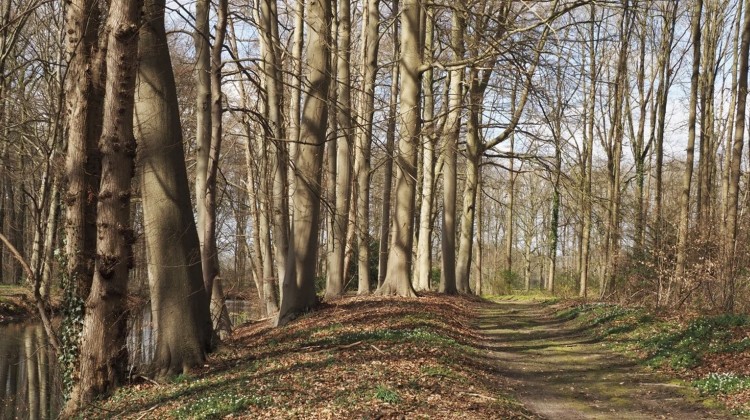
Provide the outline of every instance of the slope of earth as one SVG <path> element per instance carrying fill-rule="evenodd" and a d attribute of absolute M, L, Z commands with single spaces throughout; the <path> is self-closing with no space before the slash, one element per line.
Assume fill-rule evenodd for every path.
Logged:
<path fill-rule="evenodd" d="M 0 323 L 14 322 L 31 318 L 36 315 L 35 308 L 33 304 L 33 298 L 28 290 L 22 286 L 8 285 L 0 285 Z"/>
<path fill-rule="evenodd" d="M 502 299 L 493 304 L 483 305 L 479 319 L 479 329 L 488 336 L 486 344 L 503 376 L 514 380 L 518 398 L 528 409 L 541 416 L 552 419 L 716 419 L 729 418 L 727 414 L 706 408 L 692 388 L 673 382 L 653 371 L 641 366 L 635 361 L 611 350 L 587 329 L 583 329 L 569 319 L 556 317 L 551 309 L 537 302 Z"/>
<path fill-rule="evenodd" d="M 477 332 L 475 323 L 478 309 L 486 304 L 468 297 L 449 297 L 431 294 L 417 299 L 347 298 L 334 301 L 282 328 L 271 328 L 267 321 L 238 327 L 231 340 L 216 354 L 212 355 L 203 369 L 161 384 L 143 380 L 121 388 L 111 398 L 91 406 L 81 418 L 215 418 L 336 419 L 361 418 L 369 419 L 430 418 L 492 419 L 537 418 L 510 397 L 509 379 L 497 374 L 497 361 L 484 349 L 485 337 Z"/>

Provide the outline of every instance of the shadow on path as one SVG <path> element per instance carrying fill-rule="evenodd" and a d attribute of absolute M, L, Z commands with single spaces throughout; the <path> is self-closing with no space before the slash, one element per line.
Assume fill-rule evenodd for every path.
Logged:
<path fill-rule="evenodd" d="M 548 308 L 535 302 L 499 301 L 479 314 L 478 327 L 487 337 L 485 345 L 500 374 L 514 380 L 518 399 L 532 411 L 543 417 L 551 419 L 719 419 L 730 418 L 727 414 L 709 410 L 702 405 L 693 389 L 667 382 L 667 379 L 608 349 L 588 332 L 578 328 L 570 321 L 551 316 Z"/>

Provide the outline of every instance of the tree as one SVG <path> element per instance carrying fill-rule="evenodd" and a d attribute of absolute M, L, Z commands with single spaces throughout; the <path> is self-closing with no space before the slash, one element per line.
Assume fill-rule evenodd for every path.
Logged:
<path fill-rule="evenodd" d="M 67 190 L 65 194 L 66 214 L 66 255 L 69 280 L 76 287 L 79 298 L 85 299 L 89 294 L 96 243 L 95 239 L 96 203 L 88 198 L 98 195 L 100 170 L 96 150 L 102 124 L 103 88 L 104 78 L 103 55 L 98 43 L 98 31 L 100 19 L 99 8 L 94 6 L 94 0 L 77 0 L 70 3 L 66 18 L 66 52 L 69 61 L 68 78 L 79 82 L 66 84 L 67 125 L 68 135 L 66 159 L 66 170 Z"/>
<path fill-rule="evenodd" d="M 136 144 L 133 135 L 133 101 L 138 40 L 138 21 L 142 7 L 138 0 L 115 0 L 110 4 L 104 33 L 99 37 L 106 37 L 106 76 L 102 132 L 99 141 L 101 156 L 101 180 L 97 202 L 97 229 L 96 260 L 91 290 L 87 300 L 81 340 L 80 376 L 66 408 L 68 414 L 99 397 L 112 391 L 124 378 L 127 366 L 127 351 L 125 345 L 127 320 L 126 311 L 127 285 L 132 253 L 130 248 L 134 239 L 130 221 L 131 180 L 133 173 Z"/>
<path fill-rule="evenodd" d="M 336 59 L 337 98 L 335 110 L 338 132 L 336 137 L 335 204 L 331 234 L 333 243 L 332 252 L 329 258 L 329 268 L 326 291 L 326 297 L 333 297 L 342 295 L 344 284 L 344 256 L 346 248 L 346 241 L 351 191 L 351 160 L 352 134 L 353 128 L 351 110 L 351 79 L 350 75 L 351 25 L 350 0 L 340 0 L 337 14 L 338 24 L 338 45 Z"/>
<path fill-rule="evenodd" d="M 739 52 L 739 61 L 738 70 L 739 74 L 736 103 L 737 106 L 732 148 L 731 169 L 727 202 L 726 233 L 724 246 L 726 278 L 725 282 L 724 305 L 726 310 L 730 311 L 734 310 L 735 292 L 735 242 L 737 238 L 737 214 L 739 190 L 739 184 L 745 124 L 746 99 L 748 92 L 748 60 L 750 52 L 750 1 L 745 0 L 744 4 L 745 14 L 742 27 L 742 34 Z"/>
<path fill-rule="evenodd" d="M 400 59 L 395 59 L 391 69 L 391 85 L 389 97 L 385 150 L 387 154 L 383 173 L 383 198 L 381 210 L 381 220 L 379 244 L 378 269 L 378 287 L 382 286 L 386 278 L 389 252 L 388 246 L 390 242 L 391 214 L 391 202 L 393 178 L 393 167 L 396 130 L 397 107 L 398 103 L 400 76 Z M 393 53 L 396 58 L 400 56 L 400 47 L 398 33 L 398 19 L 394 19 L 392 27 Z M 398 9 L 398 0 L 393 0 L 391 8 L 395 16 Z M 364 221 L 359 228 L 360 231 L 364 229 Z"/>
<path fill-rule="evenodd" d="M 379 0 L 368 0 L 363 16 L 362 28 L 363 38 L 361 49 L 363 73 L 362 89 L 360 103 L 359 117 L 361 121 L 360 127 L 357 133 L 355 154 L 356 200 L 357 240 L 358 262 L 358 294 L 365 294 L 370 292 L 369 258 L 370 254 L 369 216 L 370 196 L 370 155 L 373 132 L 373 126 L 376 76 L 379 41 L 378 29 L 380 23 Z M 387 229 L 384 233 L 387 245 Z M 387 217 L 390 209 L 385 210 Z"/>
<path fill-rule="evenodd" d="M 435 148 L 437 139 L 436 128 L 433 68 L 429 68 L 424 73 L 422 82 L 424 95 L 423 118 L 425 126 L 422 132 L 423 155 L 422 162 L 422 187 L 416 259 L 414 269 L 413 282 L 415 290 L 420 291 L 430 290 L 430 279 L 432 264 L 432 244 L 433 222 L 432 216 L 435 199 Z M 425 39 L 423 53 L 423 61 L 432 62 L 434 53 L 434 10 L 429 7 L 423 12 Z"/>
<path fill-rule="evenodd" d="M 691 22 L 691 39 L 693 51 L 693 56 L 688 113 L 688 126 L 687 153 L 682 183 L 682 188 L 679 205 L 680 211 L 677 250 L 675 272 L 675 279 L 682 283 L 684 279 L 686 263 L 688 235 L 690 216 L 690 195 L 694 161 L 694 148 L 696 132 L 696 110 L 698 95 L 701 54 L 701 16 L 703 4 L 703 0 L 697 0 L 693 5 L 693 14 Z"/>
<path fill-rule="evenodd" d="M 420 6 L 416 0 L 404 0 L 400 19 L 401 29 L 401 55 L 399 59 L 399 65 L 401 81 L 400 98 L 400 122 L 398 151 L 394 158 L 396 162 L 396 192 L 394 217 L 391 225 L 392 233 L 385 280 L 375 293 L 382 295 L 416 296 L 410 278 L 411 257 L 414 234 L 414 220 L 413 215 L 415 206 L 417 147 L 419 137 L 420 93 L 419 69 L 421 65 L 421 52 L 419 48 L 420 33 L 419 22 Z"/>
<path fill-rule="evenodd" d="M 208 296 L 203 284 L 198 236 L 190 202 L 189 186 L 185 164 L 180 117 L 178 112 L 176 89 L 164 26 L 165 0 L 146 0 L 144 6 L 144 22 L 140 29 L 138 78 L 135 99 L 135 133 L 140 145 L 140 180 L 148 262 L 149 286 L 151 295 L 152 315 L 157 333 L 154 361 L 158 376 L 182 373 L 202 364 L 211 345 L 212 330 Z"/>
<path fill-rule="evenodd" d="M 458 140 L 461 129 L 461 118 L 463 98 L 463 91 L 464 67 L 458 67 L 449 71 L 450 82 L 448 94 L 448 115 L 446 123 L 447 133 L 443 147 L 443 205 L 442 242 L 442 267 L 439 291 L 443 293 L 454 294 L 460 291 L 457 287 L 456 258 L 456 227 L 455 223 L 456 215 L 457 167 Z M 464 58 L 464 41 L 465 19 L 463 15 L 464 11 L 457 9 L 453 11 L 451 23 L 451 46 L 454 60 L 458 61 Z M 467 291 L 464 286 L 463 292 Z"/>
<path fill-rule="evenodd" d="M 328 1 L 311 0 L 308 6 L 307 24 L 310 30 L 308 34 L 308 50 L 306 59 L 309 70 L 305 100 L 301 122 L 300 137 L 294 162 L 295 176 L 295 194 L 293 198 L 293 226 L 290 237 L 290 245 L 286 261 L 285 275 L 282 286 L 282 296 L 277 325 L 283 325 L 292 320 L 298 313 L 315 305 L 317 301 L 314 284 L 318 247 L 318 229 L 320 225 L 320 200 L 322 171 L 323 145 L 325 141 L 328 112 L 327 96 L 330 83 L 330 40 L 329 29 L 331 20 L 330 5 Z"/>

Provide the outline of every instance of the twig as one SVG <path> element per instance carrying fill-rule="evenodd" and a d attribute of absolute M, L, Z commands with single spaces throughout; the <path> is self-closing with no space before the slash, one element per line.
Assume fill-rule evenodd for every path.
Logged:
<path fill-rule="evenodd" d="M 140 420 L 144 418 L 148 413 L 152 411 L 158 407 L 158 404 L 157 404 L 145 411 L 143 413 L 140 417 L 137 418 L 137 420 Z"/>
<path fill-rule="evenodd" d="M 382 354 L 384 354 L 386 353 L 374 345 L 372 344 L 370 344 L 371 347 L 377 351 Z"/>
<path fill-rule="evenodd" d="M 481 394 L 475 393 L 460 392 L 461 396 L 462 395 L 472 396 L 489 400 L 493 401 L 497 401 L 497 399 L 493 397 Z"/>
<path fill-rule="evenodd" d="M 139 375 L 138 377 L 147 381 L 155 385 L 161 385 L 161 384 L 152 379 L 142 375 Z"/>

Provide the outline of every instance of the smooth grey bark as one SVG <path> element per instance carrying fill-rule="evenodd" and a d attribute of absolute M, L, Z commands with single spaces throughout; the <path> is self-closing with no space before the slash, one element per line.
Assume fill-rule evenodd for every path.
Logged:
<path fill-rule="evenodd" d="M 731 84 L 730 102 L 728 108 L 729 117 L 726 127 L 724 151 L 725 149 L 724 166 L 721 182 L 722 186 L 722 201 L 720 231 L 720 237 L 726 237 L 726 220 L 729 191 L 729 182 L 732 160 L 732 153 L 727 152 L 732 148 L 732 136 L 731 134 L 734 129 L 737 91 L 737 81 L 738 75 L 737 71 L 739 59 L 738 54 L 738 48 L 742 19 L 743 2 L 738 2 L 736 15 L 735 19 L 734 34 L 732 42 L 732 51 Z"/>
<path fill-rule="evenodd" d="M 140 28 L 139 63 L 135 110 L 136 137 L 139 142 L 139 164 L 149 283 L 152 305 L 152 315 L 156 331 L 156 345 L 154 361 L 157 376 L 179 374 L 201 365 L 205 359 L 206 352 L 210 350 L 212 331 L 208 296 L 203 283 L 198 236 L 190 202 L 189 184 L 185 164 L 181 124 L 178 110 L 176 89 L 164 26 L 165 0 L 145 0 L 143 23 Z"/>
<path fill-rule="evenodd" d="M 352 166 L 351 151 L 353 134 L 350 67 L 351 47 L 351 23 L 350 0 L 340 0 L 337 13 L 338 25 L 338 45 L 336 57 L 336 63 L 337 97 L 335 113 L 338 129 L 335 143 L 336 147 L 335 208 L 331 233 L 333 244 L 332 251 L 329 257 L 329 270 L 327 278 L 326 297 L 336 297 L 342 294 L 345 280 L 344 259 L 346 248 L 346 241 L 351 193 Z"/>
<path fill-rule="evenodd" d="M 621 214 L 621 165 L 624 134 L 624 110 L 625 98 L 628 93 L 628 84 L 627 73 L 630 41 L 633 27 L 634 12 L 626 4 L 623 10 L 620 25 L 621 42 L 617 61 L 615 79 L 612 89 L 612 120 L 608 135 L 609 141 L 607 148 L 607 167 L 609 198 L 609 204 L 607 210 L 607 225 L 605 235 L 605 271 L 599 295 L 604 298 L 613 292 L 619 264 L 620 243 L 621 229 L 620 222 Z"/>
<path fill-rule="evenodd" d="M 277 278 L 280 283 L 285 276 L 286 267 L 284 261 L 287 256 L 290 240 L 290 223 L 288 171 L 288 156 L 282 111 L 284 98 L 284 93 L 278 23 L 278 14 L 275 0 L 267 0 L 261 3 L 262 12 L 267 20 L 271 35 L 268 39 L 270 56 L 266 57 L 267 63 L 271 67 L 266 67 L 268 111 L 268 120 L 271 127 L 271 135 L 275 146 L 270 160 L 272 175 L 272 229 Z"/>
<path fill-rule="evenodd" d="M 394 157 L 396 161 L 396 188 L 395 207 L 392 225 L 392 234 L 384 283 L 375 292 L 380 295 L 397 295 L 407 297 L 416 296 L 410 279 L 412 250 L 414 235 L 414 210 L 415 206 L 417 147 L 419 137 L 420 95 L 419 68 L 421 64 L 421 52 L 419 47 L 420 33 L 420 3 L 416 0 L 404 0 L 400 17 L 401 29 L 401 52 L 399 63 L 401 82 L 400 120 L 398 151 Z"/>
<path fill-rule="evenodd" d="M 202 250 L 204 245 L 206 205 L 206 179 L 208 171 L 211 136 L 211 72 L 210 29 L 209 24 L 210 0 L 198 0 L 195 4 L 195 29 L 193 33 L 193 39 L 196 59 L 194 73 L 195 77 L 196 105 L 195 113 L 196 119 L 196 129 L 195 192 L 198 234 Z M 204 282 L 209 293 L 208 285 L 210 280 L 204 278 Z"/>
<path fill-rule="evenodd" d="M 435 183 L 435 148 L 437 140 L 435 118 L 435 106 L 433 86 L 433 71 L 432 67 L 424 72 L 422 81 L 424 94 L 423 115 L 425 126 L 422 132 L 423 155 L 422 162 L 422 187 L 416 259 L 413 277 L 415 291 L 425 291 L 430 289 L 430 278 L 432 263 L 432 244 L 433 222 L 432 216 L 435 199 L 434 195 Z M 425 36 L 423 53 L 425 62 L 432 62 L 434 53 L 434 14 L 430 6 L 424 12 Z"/>
<path fill-rule="evenodd" d="M 327 94 L 330 83 L 330 35 L 329 30 L 331 19 L 329 0 L 309 0 L 307 23 L 310 30 L 308 36 L 308 51 L 306 59 L 309 69 L 304 108 L 302 114 L 300 138 L 294 162 L 295 174 L 295 193 L 293 197 L 294 223 L 290 237 L 290 245 L 286 261 L 285 276 L 283 282 L 280 309 L 276 324 L 283 325 L 293 319 L 297 314 L 317 304 L 314 282 L 318 252 L 318 231 L 320 224 L 320 200 L 322 171 L 323 145 L 325 141 L 328 112 Z"/>
<path fill-rule="evenodd" d="M 274 281 L 275 277 L 270 233 L 269 210 L 269 185 L 267 173 L 267 156 L 264 130 L 254 130 L 247 115 L 243 113 L 243 129 L 248 142 L 245 152 L 247 170 L 248 200 L 251 205 L 251 214 L 253 222 L 253 237 L 254 243 L 253 252 L 256 274 L 256 283 L 261 304 L 261 313 L 265 316 L 272 316 L 278 312 L 277 287 Z M 230 46 L 235 57 L 240 56 L 233 24 L 230 20 Z M 241 106 L 245 109 L 250 109 L 250 100 L 245 89 L 239 89 Z M 248 72 L 239 61 L 237 64 L 244 74 Z"/>
<path fill-rule="evenodd" d="M 400 45 L 398 35 L 398 20 L 394 18 L 392 35 L 393 43 L 394 64 L 391 70 L 391 86 L 389 100 L 385 150 L 387 155 L 384 167 L 383 190 L 383 200 L 381 210 L 381 225 L 379 243 L 378 274 L 378 287 L 382 286 L 386 278 L 390 238 L 390 230 L 391 202 L 393 178 L 393 166 L 396 129 L 396 121 L 400 79 L 400 67 L 397 63 L 400 52 Z M 398 9 L 398 0 L 392 0 L 392 9 L 395 14 Z"/>
<path fill-rule="evenodd" d="M 737 106 L 735 115 L 739 116 L 735 121 L 731 165 L 731 171 L 729 181 L 726 226 L 726 236 L 724 245 L 725 263 L 727 271 L 724 288 L 724 305 L 726 310 L 731 312 L 734 308 L 736 280 L 735 243 L 737 239 L 738 223 L 738 204 L 742 154 L 745 124 L 745 116 L 748 90 L 748 62 L 750 50 L 750 0 L 745 0 L 744 7 L 746 11 L 743 23 L 739 54 L 737 97 L 736 102 Z"/>
<path fill-rule="evenodd" d="M 591 22 L 589 28 L 588 62 L 590 79 L 589 84 L 589 90 L 585 99 L 584 108 L 588 114 L 585 122 L 586 126 L 584 132 L 585 137 L 583 159 L 584 165 L 583 169 L 585 181 L 584 180 L 583 226 L 581 252 L 581 264 L 579 288 L 579 297 L 587 298 L 588 291 L 590 260 L 590 253 L 593 207 L 592 193 L 593 153 L 593 147 L 595 116 L 595 108 L 597 89 L 596 43 L 595 28 L 596 5 L 592 3 L 590 12 Z M 530 255 L 530 243 L 527 243 L 526 255 Z M 527 272 L 531 271 L 529 266 Z"/>
<path fill-rule="evenodd" d="M 446 132 L 443 148 L 443 216 L 441 237 L 442 253 L 442 268 L 439 289 L 440 293 L 454 294 L 459 291 L 456 267 L 456 225 L 457 165 L 458 143 L 461 127 L 461 118 L 463 99 L 463 89 L 464 67 L 459 67 L 449 72 L 450 81 L 448 91 L 448 116 L 446 122 Z M 451 21 L 451 46 L 454 60 L 458 61 L 464 58 L 464 37 L 465 23 L 462 15 L 463 11 L 458 9 L 453 11 Z M 467 173 L 467 186 L 470 181 Z"/>
<path fill-rule="evenodd" d="M 357 133 L 355 168 L 355 173 L 357 185 L 356 192 L 356 232 L 358 255 L 358 294 L 366 294 L 370 292 L 370 273 L 369 269 L 370 251 L 369 247 L 370 241 L 369 231 L 370 227 L 369 213 L 370 197 L 370 154 L 373 132 L 375 89 L 379 41 L 378 27 L 380 23 L 379 0 L 368 0 L 363 16 L 362 29 L 363 36 L 361 53 L 362 57 L 363 77 L 359 116 L 361 120 L 360 128 Z M 387 229 L 384 233 L 387 245 Z M 383 188 L 390 189 L 390 179 L 388 185 Z"/>
<path fill-rule="evenodd" d="M 222 338 L 228 335 L 231 331 L 231 322 L 225 302 L 219 264 L 216 232 L 217 226 L 217 219 L 218 171 L 223 132 L 222 118 L 223 113 L 222 90 L 221 86 L 222 76 L 222 60 L 221 56 L 227 31 L 227 18 L 228 0 L 219 0 L 217 7 L 217 22 L 215 28 L 215 38 L 211 50 L 210 82 L 211 90 L 211 107 L 210 111 L 211 131 L 208 159 L 208 165 L 206 169 L 205 192 L 203 204 L 205 211 L 203 224 L 198 230 L 203 232 L 203 243 L 201 248 L 202 274 L 205 288 L 210 300 L 210 310 L 214 331 Z"/>

